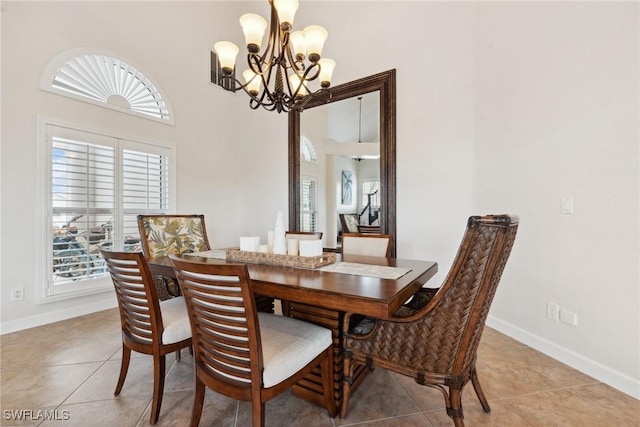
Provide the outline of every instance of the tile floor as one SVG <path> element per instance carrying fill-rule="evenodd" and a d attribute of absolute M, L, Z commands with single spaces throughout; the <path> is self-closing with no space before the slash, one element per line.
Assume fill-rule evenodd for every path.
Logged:
<path fill-rule="evenodd" d="M 113 309 L 7 335 L 1 337 L 1 426 L 148 426 L 152 386 L 152 364 L 149 356 L 138 355 L 133 359 L 120 397 L 112 396 L 119 370 L 121 345 L 117 310 Z M 470 385 L 465 390 L 463 399 L 466 426 L 538 426 L 615 427 L 640 426 L 640 402 L 495 331 L 487 328 L 479 350 L 478 369 L 481 382 L 492 409 L 490 415 L 483 412 Z M 295 398 L 288 392 L 267 403 L 267 426 L 372 426 L 401 426 L 452 427 L 453 423 L 444 412 L 444 401 L 439 391 L 421 386 L 407 378 L 377 368 L 352 397 L 348 418 L 330 419 L 323 409 Z M 158 426 L 188 426 L 192 401 L 192 359 L 185 350 L 181 361 L 169 356 L 164 398 Z M 208 390 L 200 426 L 250 426 L 250 404 L 229 399 Z M 31 420 L 12 420 L 12 410 L 31 410 Z M 45 420 L 45 414 L 55 415 L 59 420 Z"/>

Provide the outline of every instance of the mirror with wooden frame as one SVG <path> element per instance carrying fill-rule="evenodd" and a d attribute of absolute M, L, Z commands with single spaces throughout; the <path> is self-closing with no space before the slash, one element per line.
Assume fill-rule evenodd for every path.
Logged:
<path fill-rule="evenodd" d="M 359 102 L 360 112 L 359 127 L 362 132 L 362 111 L 367 108 L 363 101 L 373 97 L 377 105 L 379 133 L 376 137 L 380 144 L 374 149 L 379 151 L 379 194 L 376 198 L 377 209 L 375 222 L 379 227 L 379 233 L 394 235 L 391 253 L 395 257 L 396 249 L 396 101 L 395 69 L 394 69 L 329 88 L 323 95 L 312 98 L 305 106 L 304 111 L 291 110 L 288 114 L 289 168 L 289 229 L 299 231 L 305 227 L 309 228 L 309 208 L 301 203 L 303 192 L 308 191 L 307 182 L 301 175 L 301 129 L 306 129 L 307 121 L 320 121 L 319 126 L 325 128 L 324 140 L 314 142 L 315 146 L 322 145 L 320 163 L 329 163 L 335 170 L 323 173 L 322 181 L 326 180 L 328 191 L 323 191 L 322 196 L 328 199 L 318 204 L 327 212 L 326 217 L 318 224 L 312 221 L 316 226 L 325 228 L 311 231 L 323 231 L 325 235 L 325 245 L 328 250 L 339 250 L 339 235 L 340 222 L 338 218 L 345 201 L 344 194 L 339 194 L 344 183 L 334 182 L 333 175 L 343 173 L 333 160 L 324 161 L 325 152 L 328 160 L 337 151 L 344 150 L 347 145 L 333 144 L 333 148 L 324 149 L 326 145 L 331 145 L 326 130 L 328 126 L 327 113 L 320 113 L 322 106 L 329 108 L 340 101 Z M 353 159 L 359 162 L 368 156 L 353 152 L 347 154 Z M 354 197 L 363 200 L 361 189 L 356 188 Z M 355 212 L 360 216 L 363 202 L 359 203 Z M 367 151 L 364 146 L 373 144 L 357 144 L 358 148 Z M 363 226 L 369 221 L 363 220 Z"/>

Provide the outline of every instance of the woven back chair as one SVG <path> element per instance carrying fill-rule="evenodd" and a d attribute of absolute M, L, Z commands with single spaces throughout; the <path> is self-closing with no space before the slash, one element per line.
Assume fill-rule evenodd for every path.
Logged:
<path fill-rule="evenodd" d="M 518 217 L 503 215 L 497 216 L 471 217 L 454 263 L 442 286 L 426 305 L 421 308 L 404 313 L 405 317 L 396 315 L 389 320 L 377 320 L 369 333 L 359 336 L 345 330 L 344 346 L 345 350 L 344 370 L 346 379 L 341 417 L 346 417 L 351 386 L 349 379 L 359 369 L 377 366 L 414 378 L 417 383 L 434 387 L 440 390 L 444 395 L 447 413 L 453 420 L 456 427 L 464 427 L 461 393 L 464 386 L 471 381 L 484 410 L 489 413 L 490 408 L 480 386 L 475 366 L 477 350 L 492 300 L 515 239 L 518 225 Z"/>
<path fill-rule="evenodd" d="M 323 390 L 325 405 L 331 417 L 336 417 L 337 411 L 333 394 L 333 347 L 332 334 L 329 329 L 299 320 L 268 313 L 258 313 L 246 264 L 221 265 L 187 260 L 172 256 L 172 261 L 185 298 L 193 335 L 195 371 L 195 395 L 190 426 L 198 426 L 201 417 L 206 387 L 232 398 L 252 402 L 252 426 L 265 426 L 265 402 L 290 388 L 319 365 L 323 382 L 317 386 Z"/>
<path fill-rule="evenodd" d="M 159 417 L 163 394 L 165 373 L 165 355 L 191 345 L 191 332 L 184 298 L 175 298 L 160 302 L 145 259 L 140 252 L 112 252 L 102 250 L 102 255 L 106 261 L 115 289 L 120 313 L 123 347 L 120 373 L 114 394 L 119 396 L 127 374 L 132 350 L 144 354 L 152 355 L 154 367 L 153 371 L 154 383 L 150 423 L 155 424 Z"/>

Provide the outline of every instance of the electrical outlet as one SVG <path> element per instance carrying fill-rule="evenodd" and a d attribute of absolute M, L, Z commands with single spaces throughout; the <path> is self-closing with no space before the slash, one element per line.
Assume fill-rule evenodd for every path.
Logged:
<path fill-rule="evenodd" d="M 14 287 L 16 288 L 11 288 L 11 301 L 16 301 L 23 300 L 24 296 L 24 288 L 22 287 Z"/>
<path fill-rule="evenodd" d="M 554 321 L 558 322 L 560 319 L 560 307 L 556 304 L 551 302 L 547 302 L 547 318 Z"/>

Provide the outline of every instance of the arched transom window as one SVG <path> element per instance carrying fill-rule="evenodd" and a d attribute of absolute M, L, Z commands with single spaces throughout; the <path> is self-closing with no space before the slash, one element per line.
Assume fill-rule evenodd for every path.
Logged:
<path fill-rule="evenodd" d="M 301 154 L 304 160 L 308 162 L 317 162 L 317 157 L 316 152 L 314 147 L 310 140 L 306 136 L 302 135 L 300 143 L 301 143 L 300 151 L 301 149 Z"/>
<path fill-rule="evenodd" d="M 173 124 L 173 119 L 166 100 L 157 86 L 137 69 L 123 60 L 107 55 L 92 53 L 82 53 L 63 60 L 59 57 L 53 60 L 47 67 L 43 76 L 41 84 L 42 89 L 117 110 L 157 120 L 166 123 Z"/>

